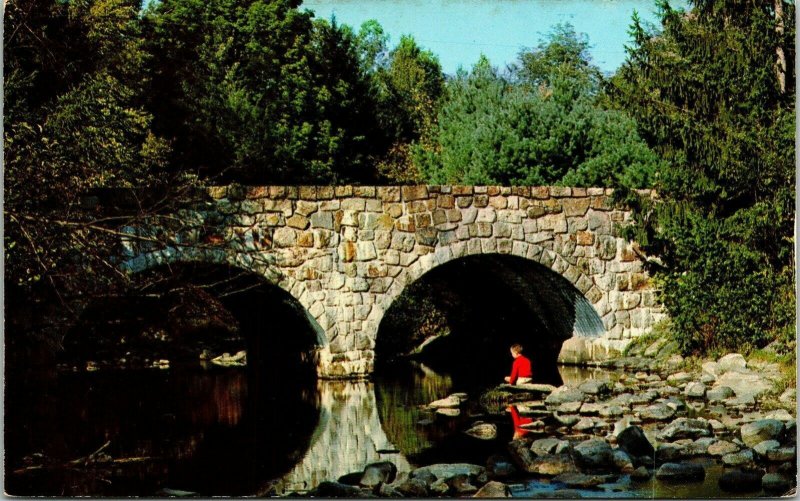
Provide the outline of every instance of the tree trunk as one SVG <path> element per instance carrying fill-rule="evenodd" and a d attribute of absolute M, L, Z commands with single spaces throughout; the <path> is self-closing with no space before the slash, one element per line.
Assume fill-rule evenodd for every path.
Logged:
<path fill-rule="evenodd" d="M 775 7 L 775 16 L 776 24 L 775 29 L 777 37 L 779 41 L 776 47 L 776 54 L 777 58 L 776 65 L 776 73 L 781 94 L 785 93 L 786 81 L 786 60 L 781 40 L 783 37 L 784 32 L 783 9 L 783 0 L 775 0 L 774 9 Z"/>

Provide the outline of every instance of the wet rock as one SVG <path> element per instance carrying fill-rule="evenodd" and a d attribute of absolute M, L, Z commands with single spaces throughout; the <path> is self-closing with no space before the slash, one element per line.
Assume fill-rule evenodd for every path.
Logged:
<path fill-rule="evenodd" d="M 565 426 L 569 427 L 573 426 L 580 421 L 581 417 L 577 415 L 571 414 L 567 415 L 556 413 L 554 413 L 553 416 L 556 421 Z"/>
<path fill-rule="evenodd" d="M 557 455 L 551 455 L 536 457 L 526 470 L 529 473 L 533 473 L 546 476 L 553 476 L 570 472 L 576 472 L 577 469 L 571 457 L 567 454 L 561 454 Z"/>
<path fill-rule="evenodd" d="M 506 478 L 514 476 L 517 472 L 516 467 L 506 457 L 499 455 L 493 455 L 487 460 L 486 471 L 490 479 L 491 478 Z"/>
<path fill-rule="evenodd" d="M 694 441 L 690 444 L 684 446 L 684 455 L 687 457 L 695 456 L 704 455 L 708 454 L 708 448 L 717 441 L 712 437 L 704 437 L 698 439 Z"/>
<path fill-rule="evenodd" d="M 424 480 L 417 478 L 409 478 L 394 488 L 405 497 L 411 497 L 420 498 L 428 496 L 428 490 L 427 485 Z"/>
<path fill-rule="evenodd" d="M 774 494 L 781 495 L 787 492 L 790 488 L 790 483 L 784 476 L 777 473 L 768 473 L 761 478 L 761 487 L 769 494 Z"/>
<path fill-rule="evenodd" d="M 656 449 L 655 456 L 657 462 L 669 462 L 678 460 L 684 456 L 684 447 L 678 444 L 672 443 L 660 443 Z"/>
<path fill-rule="evenodd" d="M 472 496 L 476 498 L 506 498 L 511 497 L 511 492 L 508 486 L 499 481 L 491 481 L 487 483 Z"/>
<path fill-rule="evenodd" d="M 439 400 L 434 401 L 428 404 L 428 407 L 436 409 L 443 408 L 453 408 L 461 406 L 461 400 L 458 396 L 454 395 L 449 396 Z"/>
<path fill-rule="evenodd" d="M 663 403 L 657 403 L 642 409 L 640 413 L 641 419 L 646 420 L 666 421 L 672 419 L 675 415 L 676 411 L 671 407 Z"/>
<path fill-rule="evenodd" d="M 792 446 L 784 446 L 773 449 L 766 452 L 766 457 L 768 461 L 775 462 L 779 462 L 790 461 L 796 458 L 796 447 Z"/>
<path fill-rule="evenodd" d="M 761 490 L 761 483 L 762 475 L 759 471 L 743 470 L 731 470 L 723 473 L 718 482 L 720 489 L 727 492 L 749 492 Z"/>
<path fill-rule="evenodd" d="M 651 476 L 650 472 L 645 466 L 640 466 L 630 473 L 630 478 L 635 481 L 644 481 L 648 480 Z"/>
<path fill-rule="evenodd" d="M 743 425 L 740 430 L 741 439 L 748 447 L 752 447 L 761 442 L 767 440 L 776 440 L 780 441 L 783 437 L 785 429 L 784 423 L 780 421 L 772 419 L 764 419 Z"/>
<path fill-rule="evenodd" d="M 574 472 L 561 474 L 552 478 L 550 482 L 555 482 L 562 483 L 569 488 L 590 489 L 608 481 L 608 475 L 591 475 Z"/>
<path fill-rule="evenodd" d="M 752 449 L 746 449 L 733 453 L 727 454 L 721 457 L 721 462 L 727 466 L 747 466 L 753 464 L 755 458 Z"/>
<path fill-rule="evenodd" d="M 578 389 L 586 394 L 597 395 L 605 395 L 611 392 L 611 388 L 609 385 L 608 381 L 593 379 L 588 379 L 579 385 Z"/>
<path fill-rule="evenodd" d="M 548 394 L 554 391 L 556 387 L 552 385 L 547 384 L 527 383 L 522 384 L 510 385 L 501 385 L 500 387 L 504 389 L 508 389 L 512 391 L 523 391 L 535 393 L 540 394 Z"/>
<path fill-rule="evenodd" d="M 391 483 L 395 478 L 397 472 L 397 468 L 393 463 L 386 461 L 382 462 L 374 463 L 365 467 L 363 474 L 359 482 L 362 487 L 373 488 L 383 483 Z"/>
<path fill-rule="evenodd" d="M 568 413 L 574 413 L 578 412 L 582 405 L 582 401 L 577 401 L 573 402 L 567 402 L 560 404 L 556 410 L 557 412 Z"/>
<path fill-rule="evenodd" d="M 571 402 L 582 402 L 585 397 L 584 393 L 578 389 L 566 386 L 561 386 L 548 395 L 544 402 L 549 406 L 558 406 L 564 403 Z"/>
<path fill-rule="evenodd" d="M 706 388 L 704 384 L 697 382 L 689 382 L 686 386 L 684 393 L 687 397 L 694 398 L 703 398 L 706 393 Z"/>
<path fill-rule="evenodd" d="M 705 477 L 705 470 L 702 465 L 691 463 L 665 463 L 660 467 L 656 473 L 656 478 L 665 481 L 702 481 Z"/>
<path fill-rule="evenodd" d="M 767 453 L 780 447 L 780 443 L 776 440 L 766 440 L 759 443 L 753 447 L 753 451 L 759 456 L 764 458 L 767 457 Z"/>
<path fill-rule="evenodd" d="M 747 363 L 745 359 L 741 354 L 735 353 L 731 353 L 720 358 L 717 362 L 719 369 L 723 372 L 735 371 L 739 372 L 744 371 L 747 367 Z"/>
<path fill-rule="evenodd" d="M 606 468 L 613 464 L 613 456 L 611 447 L 604 439 L 592 439 L 579 443 L 573 449 L 574 458 L 583 466 L 589 468 Z"/>
<path fill-rule="evenodd" d="M 622 431 L 617 437 L 617 442 L 620 448 L 633 457 L 644 456 L 652 457 L 655 452 L 653 447 L 640 427 L 636 426 L 631 426 Z"/>
<path fill-rule="evenodd" d="M 442 480 L 437 480 L 429 486 L 429 491 L 432 496 L 446 496 L 450 491 L 450 485 L 446 481 Z"/>
<path fill-rule="evenodd" d="M 459 416 L 461 412 L 459 408 L 442 407 L 436 409 L 436 414 L 448 417 L 455 417 Z"/>
<path fill-rule="evenodd" d="M 734 391 L 730 387 L 724 386 L 717 386 L 707 391 L 706 396 L 709 402 L 716 402 L 723 401 L 734 396 Z"/>
<path fill-rule="evenodd" d="M 497 427 L 494 423 L 489 423 L 477 422 L 470 428 L 463 433 L 476 438 L 483 440 L 493 440 L 497 435 Z"/>
<path fill-rule="evenodd" d="M 336 482 L 324 481 L 319 484 L 316 488 L 309 492 L 311 496 L 316 497 L 335 498 L 339 497 L 348 498 L 357 498 L 365 496 L 365 492 L 357 487 Z"/>
<path fill-rule="evenodd" d="M 410 478 L 420 478 L 425 479 L 433 476 L 437 481 L 442 480 L 446 481 L 458 475 L 472 475 L 477 477 L 485 473 L 485 468 L 478 465 L 463 463 L 456 463 L 452 464 L 446 463 L 442 463 L 421 467 L 411 471 Z"/>
<path fill-rule="evenodd" d="M 564 452 L 568 448 L 569 444 L 567 441 L 554 438 L 544 438 L 536 440 L 532 443 L 530 448 L 532 452 L 538 456 L 542 456 Z"/>
<path fill-rule="evenodd" d="M 447 480 L 447 483 L 455 493 L 460 496 L 467 495 L 471 495 L 477 493 L 478 489 L 475 485 L 472 484 L 470 476 L 465 474 L 459 474 Z"/>
<path fill-rule="evenodd" d="M 672 441 L 684 438 L 690 438 L 695 439 L 705 436 L 709 436 L 713 435 L 710 424 L 704 419 L 682 418 L 678 418 L 657 434 L 657 440 Z"/>
<path fill-rule="evenodd" d="M 621 449 L 614 449 L 612 455 L 612 461 L 617 470 L 623 473 L 631 473 L 634 469 L 633 461 L 630 455 Z"/>
<path fill-rule="evenodd" d="M 593 419 L 586 417 L 588 418 L 581 418 L 572 428 L 578 431 L 588 431 L 594 429 L 595 425 L 595 421 Z"/>

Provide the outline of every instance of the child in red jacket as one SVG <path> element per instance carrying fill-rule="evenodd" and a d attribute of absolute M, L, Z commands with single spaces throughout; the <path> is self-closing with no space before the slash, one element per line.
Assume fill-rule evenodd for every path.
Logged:
<path fill-rule="evenodd" d="M 512 367 L 511 375 L 505 378 L 506 382 L 512 385 L 516 385 L 530 383 L 532 382 L 532 367 L 529 359 L 522 355 L 523 347 L 519 344 L 513 344 L 510 349 L 511 355 L 514 359 Z"/>

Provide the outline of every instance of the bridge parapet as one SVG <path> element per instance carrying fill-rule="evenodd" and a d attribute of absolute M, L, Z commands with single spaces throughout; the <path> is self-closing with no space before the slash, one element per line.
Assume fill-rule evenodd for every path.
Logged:
<path fill-rule="evenodd" d="M 620 350 L 631 338 L 646 332 L 665 315 L 635 245 L 621 237 L 619 229 L 631 221 L 631 210 L 612 202 L 612 190 L 600 188 L 465 186 L 420 186 L 275 186 L 257 187 L 223 186 L 207 188 L 207 196 L 175 214 L 176 226 L 126 228 L 132 234 L 166 234 L 169 245 L 133 238 L 124 241 L 125 267 L 133 273 L 176 261 L 222 263 L 254 271 L 292 294 L 302 304 L 320 335 L 319 374 L 334 377 L 367 374 L 372 371 L 375 341 L 379 324 L 386 310 L 406 286 L 437 266 L 465 256 L 485 254 L 508 254 L 534 261 L 562 276 L 586 298 L 602 321 L 605 342 Z M 655 196 L 647 189 L 640 196 Z"/>

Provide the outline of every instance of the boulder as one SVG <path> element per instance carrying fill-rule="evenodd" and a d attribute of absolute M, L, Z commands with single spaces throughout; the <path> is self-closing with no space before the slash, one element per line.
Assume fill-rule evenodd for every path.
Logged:
<path fill-rule="evenodd" d="M 464 431 L 464 433 L 475 438 L 483 440 L 493 440 L 497 435 L 497 427 L 494 423 L 489 423 L 477 422 L 471 427 L 467 430 Z"/>
<path fill-rule="evenodd" d="M 621 449 L 613 449 L 612 459 L 613 463 L 617 470 L 623 473 L 631 473 L 634 469 L 633 461 L 630 455 Z"/>
<path fill-rule="evenodd" d="M 428 496 L 428 484 L 423 480 L 419 478 L 410 478 L 395 487 L 396 490 L 406 497 L 421 498 Z"/>
<path fill-rule="evenodd" d="M 656 473 L 656 478 L 663 481 L 702 481 L 705 477 L 705 470 L 702 465 L 691 463 L 665 463 L 660 467 Z"/>
<path fill-rule="evenodd" d="M 578 463 L 587 468 L 606 468 L 613 464 L 613 456 L 611 447 L 604 439 L 591 439 L 580 443 L 573 448 L 573 453 L 575 458 Z"/>
<path fill-rule="evenodd" d="M 709 455 L 714 456 L 723 456 L 729 454 L 734 453 L 740 450 L 740 448 L 738 445 L 727 441 L 722 440 L 710 445 L 707 451 Z"/>
<path fill-rule="evenodd" d="M 620 449 L 626 452 L 633 457 L 646 456 L 652 457 L 655 453 L 652 445 L 649 441 L 640 427 L 636 426 L 630 426 L 622 431 L 617 437 L 617 443 Z"/>
<path fill-rule="evenodd" d="M 730 470 L 723 473 L 720 477 L 718 483 L 721 490 L 728 492 L 751 492 L 761 490 L 762 475 L 759 471 L 745 470 Z"/>
<path fill-rule="evenodd" d="M 727 454 L 721 457 L 722 463 L 727 466 L 748 466 L 754 464 L 755 457 L 753 451 L 750 449 L 746 449 L 736 452 Z"/>
<path fill-rule="evenodd" d="M 686 386 L 684 393 L 687 397 L 694 398 L 703 398 L 706 393 L 706 388 L 704 384 L 697 382 L 689 382 Z"/>
<path fill-rule="evenodd" d="M 672 441 L 684 438 L 690 438 L 694 439 L 706 436 L 712 436 L 713 434 L 711 427 L 707 420 L 703 419 L 683 418 L 678 418 L 657 434 L 657 440 Z"/>
<path fill-rule="evenodd" d="M 472 496 L 476 498 L 506 498 L 511 497 L 511 492 L 508 486 L 501 482 L 495 481 L 489 481 Z"/>
<path fill-rule="evenodd" d="M 672 419 L 676 412 L 673 408 L 663 403 L 657 403 L 641 409 L 640 415 L 641 419 L 646 420 L 666 421 Z"/>
<path fill-rule="evenodd" d="M 790 483 L 783 475 L 776 473 L 768 473 L 762 477 L 761 482 L 762 487 L 767 494 L 784 495 L 790 488 Z"/>
<path fill-rule="evenodd" d="M 748 398 L 756 398 L 772 389 L 772 384 L 757 373 L 727 372 L 717 379 L 715 386 L 728 386 L 733 390 L 737 397 Z"/>
<path fill-rule="evenodd" d="M 723 372 L 735 371 L 740 372 L 744 371 L 747 367 L 746 359 L 741 354 L 735 353 L 731 353 L 720 358 L 717 362 L 719 369 Z"/>
<path fill-rule="evenodd" d="M 713 361 L 707 361 L 702 364 L 702 374 L 710 376 L 715 379 L 720 376 L 723 372 L 720 367 L 718 363 Z"/>
<path fill-rule="evenodd" d="M 386 461 L 382 462 L 374 463 L 365 467 L 361 478 L 359 484 L 364 487 L 373 488 L 383 483 L 391 483 L 394 479 L 397 472 L 397 468 L 393 463 Z"/>
<path fill-rule="evenodd" d="M 543 456 L 562 452 L 568 448 L 569 443 L 566 441 L 554 438 L 544 438 L 536 440 L 532 443 L 530 448 L 533 453 L 538 456 Z"/>
<path fill-rule="evenodd" d="M 764 419 L 743 425 L 740 430 L 741 438 L 745 445 L 752 447 L 765 440 L 776 440 L 780 441 L 783 437 L 785 429 L 784 423 L 780 421 L 772 419 Z"/>
<path fill-rule="evenodd" d="M 709 402 L 716 402 L 723 401 L 734 396 L 734 391 L 730 387 L 726 386 L 717 386 L 707 391 L 706 396 Z"/>
<path fill-rule="evenodd" d="M 607 394 L 611 392 L 611 388 L 608 382 L 606 381 L 594 379 L 588 379 L 579 385 L 578 389 L 586 394 L 597 395 L 603 395 Z"/>
<path fill-rule="evenodd" d="M 446 463 L 441 463 L 422 467 L 416 469 L 411 472 L 410 478 L 425 478 L 432 475 L 437 481 L 441 480 L 446 481 L 458 475 L 474 475 L 476 478 L 485 472 L 485 468 L 478 465 L 463 463 L 456 463 L 452 464 Z"/>
<path fill-rule="evenodd" d="M 684 447 L 684 456 L 688 457 L 704 455 L 708 454 L 708 448 L 717 441 L 712 437 L 702 437 L 685 446 Z"/>
<path fill-rule="evenodd" d="M 753 447 L 753 451 L 760 457 L 765 458 L 767 457 L 768 452 L 776 449 L 780 447 L 780 443 L 776 440 L 766 440 L 759 443 Z"/>
<path fill-rule="evenodd" d="M 582 402 L 585 397 L 584 393 L 578 389 L 566 386 L 561 386 L 548 395 L 544 402 L 549 406 L 558 406 L 567 402 Z"/>

